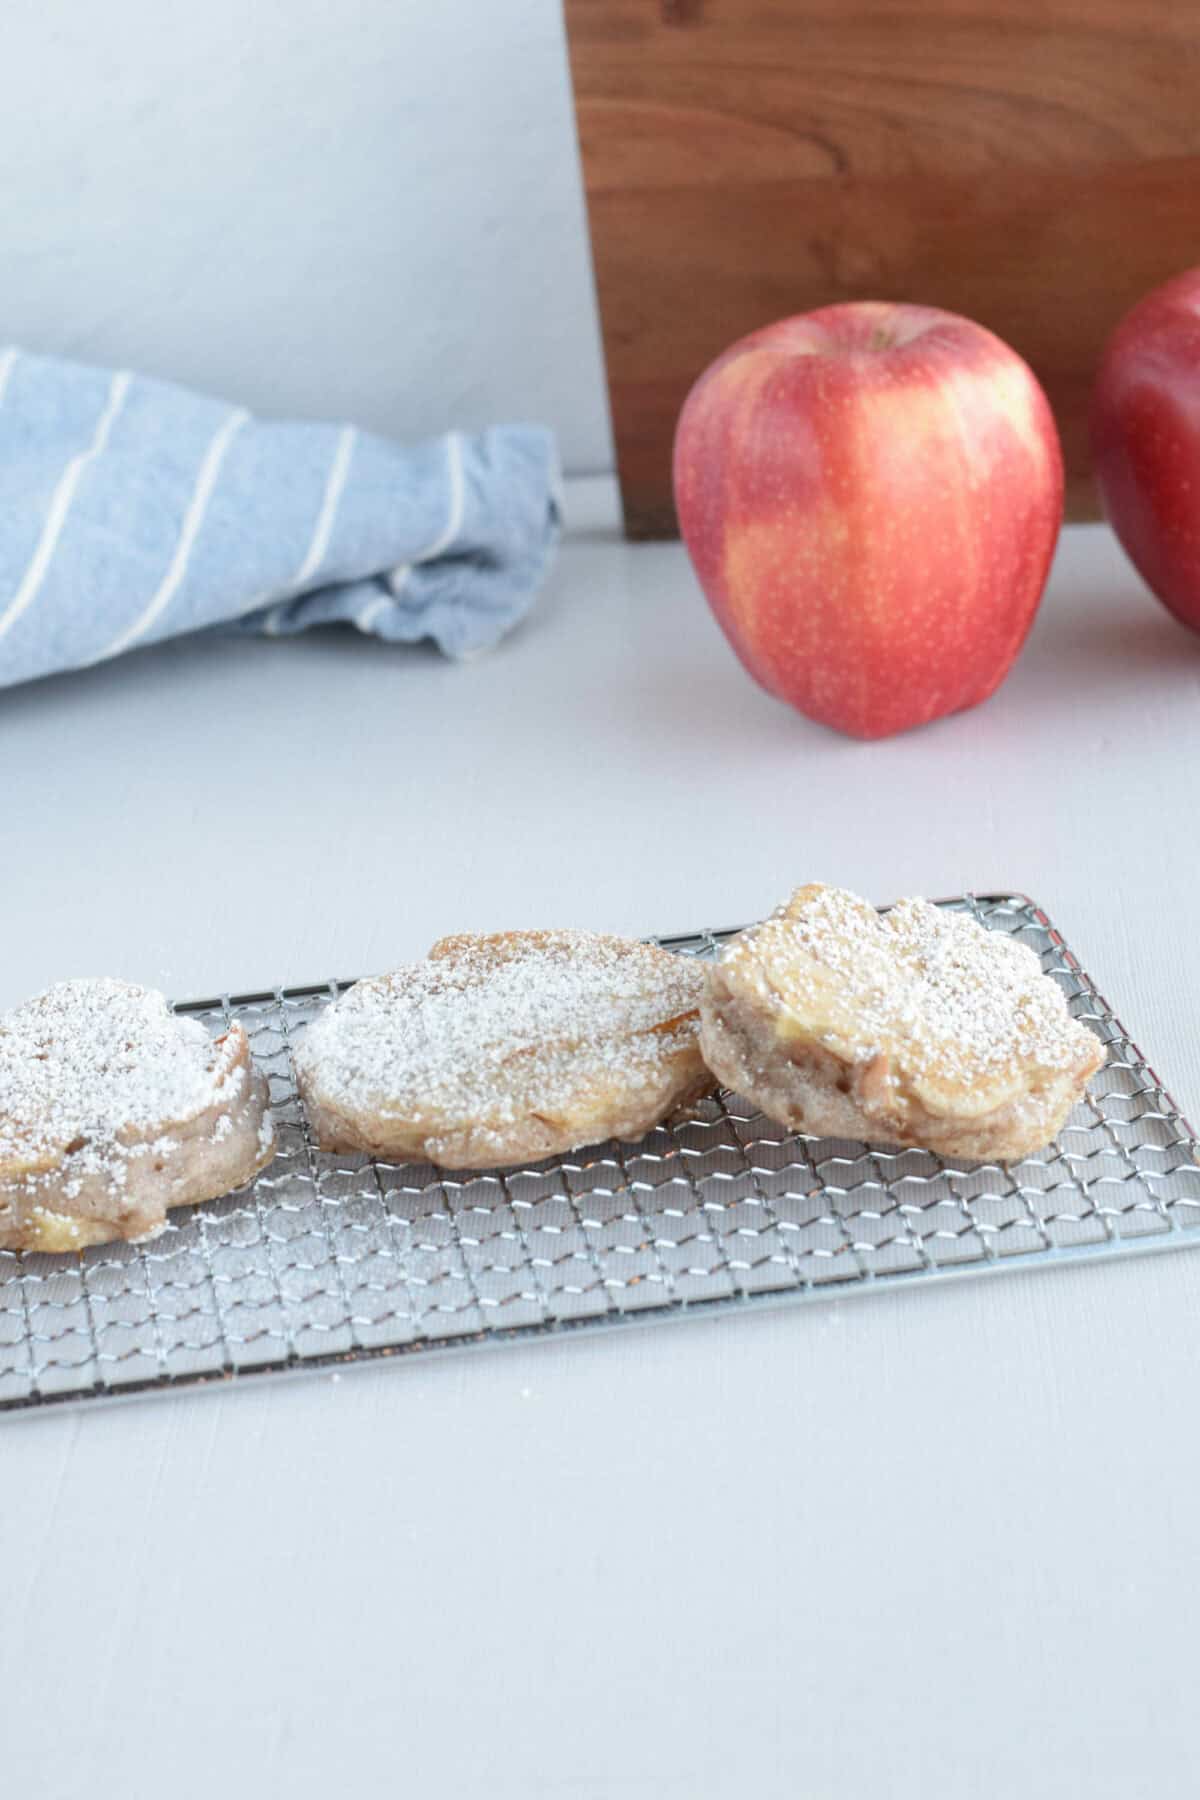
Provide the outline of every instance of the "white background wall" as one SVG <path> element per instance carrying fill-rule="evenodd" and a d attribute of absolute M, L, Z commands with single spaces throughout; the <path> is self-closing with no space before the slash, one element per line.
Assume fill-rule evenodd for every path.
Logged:
<path fill-rule="evenodd" d="M 569 471 L 610 467 L 611 450 L 559 0 L 197 0 L 165 7 L 157 0 L 4 0 L 0 40 L 0 340 L 138 367 L 213 389 L 268 412 L 333 415 L 406 437 L 509 417 L 540 418 L 557 428 Z"/>

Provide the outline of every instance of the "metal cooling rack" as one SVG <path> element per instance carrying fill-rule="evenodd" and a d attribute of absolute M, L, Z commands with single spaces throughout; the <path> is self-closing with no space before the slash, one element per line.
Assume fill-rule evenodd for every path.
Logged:
<path fill-rule="evenodd" d="M 956 1164 L 919 1151 L 890 1152 L 784 1132 L 736 1096 L 721 1094 L 635 1145 L 608 1144 L 545 1164 L 457 1179 L 424 1165 L 397 1166 L 314 1149 L 293 1080 L 292 1049 L 309 1021 L 346 982 L 185 1004 L 178 1008 L 220 1031 L 239 1018 L 270 1081 L 279 1140 L 278 1157 L 247 1191 L 175 1214 L 152 1244 L 103 1246 L 71 1258 L 0 1251 L 0 1410 L 192 1385 L 206 1381 L 564 1332 L 572 1329 L 880 1289 L 894 1283 L 1200 1242 L 1200 1149 L 1190 1126 L 1043 912 L 1024 897 L 972 897 L 944 903 L 1031 944 L 1081 1017 L 1106 1043 L 1110 1058 L 1053 1148 L 1013 1166 Z M 728 933 L 706 932 L 657 940 L 684 955 L 711 956 Z"/>

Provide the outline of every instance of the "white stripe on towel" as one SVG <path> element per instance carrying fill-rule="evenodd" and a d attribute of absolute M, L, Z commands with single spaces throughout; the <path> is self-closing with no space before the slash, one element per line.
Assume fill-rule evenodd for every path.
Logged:
<path fill-rule="evenodd" d="M 345 487 L 357 431 L 354 426 L 345 426 L 340 433 L 328 475 L 321 505 L 310 544 L 299 568 L 284 590 L 283 596 L 264 618 L 261 628 L 266 635 L 278 635 L 284 612 L 291 600 L 309 583 L 321 564 L 328 549 L 341 497 Z M 246 610 L 252 612 L 267 599 L 268 595 L 264 594 L 255 599 Z"/>
<path fill-rule="evenodd" d="M 383 595 L 375 598 L 363 606 L 354 617 L 354 623 L 360 632 L 369 633 L 375 621 L 392 603 L 389 596 Z"/>
<path fill-rule="evenodd" d="M 285 599 L 272 607 L 262 620 L 261 630 L 266 636 L 279 636 L 282 620 L 290 601 Z M 246 610 L 251 613 L 256 609 L 252 606 Z M 261 604 L 262 595 L 257 603 Z"/>
<path fill-rule="evenodd" d="M 214 437 L 205 455 L 183 523 L 173 558 L 161 583 L 141 615 L 101 653 L 99 660 L 122 653 L 141 638 L 164 612 L 183 581 L 190 556 L 216 482 L 221 463 L 236 432 L 248 421 L 249 413 L 240 407 L 229 414 Z"/>
<path fill-rule="evenodd" d="M 267 636 L 278 636 L 289 604 L 316 572 L 327 549 L 350 462 L 354 427 L 345 427 L 342 433 L 331 469 L 313 541 L 300 570 L 262 620 L 261 631 Z M 425 563 L 444 553 L 461 532 L 465 511 L 465 481 L 462 438 L 457 431 L 447 436 L 446 455 L 449 495 L 447 520 L 435 539 L 414 558 L 414 562 Z M 360 631 L 367 632 L 390 603 L 383 595 L 367 602 L 353 620 Z M 399 594 L 412 565 L 399 565 L 388 580 L 394 594 Z M 246 609 L 251 613 L 268 598 L 263 594 Z"/>
<path fill-rule="evenodd" d="M 0 355 L 0 402 L 1 404 L 13 369 L 16 363 L 18 354 L 16 346 L 8 346 Z"/>
<path fill-rule="evenodd" d="M 433 560 L 448 549 L 462 529 L 465 503 L 465 489 L 462 441 L 459 432 L 450 432 L 447 441 L 447 465 L 450 493 L 448 516 L 445 526 L 437 538 L 413 560 L 421 563 Z"/>
<path fill-rule="evenodd" d="M 411 574 L 411 564 L 400 564 L 385 576 L 389 593 L 375 598 L 365 604 L 354 617 L 354 623 L 361 632 L 369 633 L 377 619 L 393 604 L 393 600 L 402 594 Z"/>
<path fill-rule="evenodd" d="M 299 590 L 307 584 L 320 566 L 328 548 L 341 496 L 344 489 L 350 464 L 356 430 L 354 426 L 346 426 L 341 430 L 312 541 L 303 563 L 289 585 Z"/>
<path fill-rule="evenodd" d="M 79 479 L 86 465 L 103 450 L 115 419 L 121 408 L 131 380 L 129 371 L 121 371 L 113 375 L 106 404 L 89 447 L 72 457 L 64 469 L 52 498 L 39 541 L 17 591 L 0 618 L 0 638 L 4 635 L 34 600 L 45 576 L 71 507 Z"/>

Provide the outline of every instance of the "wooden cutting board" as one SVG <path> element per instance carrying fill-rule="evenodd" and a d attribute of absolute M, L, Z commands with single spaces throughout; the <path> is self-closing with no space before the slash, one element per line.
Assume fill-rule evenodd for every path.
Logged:
<path fill-rule="evenodd" d="M 627 530 L 635 538 L 674 532 L 669 453 L 676 415 L 692 379 L 728 342 L 772 319 L 834 301 L 870 297 L 935 303 L 980 319 L 1027 357 L 1050 393 L 1064 440 L 1071 516 L 1095 515 L 1084 428 L 1089 387 L 1104 337 L 1129 303 L 1170 274 L 1200 263 L 1200 7 L 1177 0 L 564 0 Z"/>

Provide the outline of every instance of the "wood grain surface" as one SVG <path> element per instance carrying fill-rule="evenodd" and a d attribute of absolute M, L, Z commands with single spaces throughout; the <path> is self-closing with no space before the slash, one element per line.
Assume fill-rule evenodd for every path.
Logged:
<path fill-rule="evenodd" d="M 1085 440 L 1086 397 L 1104 337 L 1124 309 L 1149 286 L 1200 260 L 1200 8 L 1163 0 L 610 0 L 565 0 L 578 116 L 627 531 L 635 537 L 668 535 L 674 528 L 669 453 L 677 411 L 694 376 L 731 340 L 777 317 L 840 300 L 875 297 L 939 304 L 980 319 L 1030 360 L 1049 392 L 1064 440 L 1071 516 L 1096 513 Z"/>

